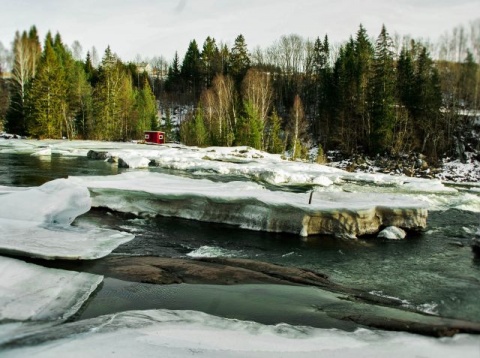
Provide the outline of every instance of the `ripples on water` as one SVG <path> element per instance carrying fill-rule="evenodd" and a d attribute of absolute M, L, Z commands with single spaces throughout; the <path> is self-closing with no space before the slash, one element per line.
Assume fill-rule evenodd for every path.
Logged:
<path fill-rule="evenodd" d="M 327 273 L 334 281 L 380 295 L 398 297 L 405 305 L 444 316 L 480 321 L 480 306 L 478 302 L 480 291 L 480 262 L 473 259 L 469 243 L 479 224 L 479 213 L 451 209 L 446 211 L 430 212 L 427 229 L 424 233 L 397 241 L 380 240 L 376 239 L 342 240 L 329 237 L 311 237 L 305 240 L 293 235 L 255 232 L 224 225 L 198 222 L 172 218 L 141 218 L 98 210 L 92 210 L 76 220 L 76 225 L 95 225 L 120 229 L 136 233 L 136 239 L 119 247 L 114 253 L 132 255 L 152 255 L 166 257 L 212 256 L 222 255 L 260 260 L 290 266 L 305 268 Z M 117 168 L 101 161 L 88 161 L 84 158 L 70 158 L 55 156 L 47 158 L 0 154 L 0 185 L 25 186 L 39 185 L 49 180 L 70 175 L 111 175 L 120 172 Z"/>

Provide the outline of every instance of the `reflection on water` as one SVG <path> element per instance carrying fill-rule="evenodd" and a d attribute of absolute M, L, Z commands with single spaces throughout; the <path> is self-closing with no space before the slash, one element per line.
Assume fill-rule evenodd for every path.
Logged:
<path fill-rule="evenodd" d="M 61 178 L 65 178 L 71 175 L 111 175 L 118 174 L 122 169 L 103 161 L 93 161 L 83 157 L 72 157 L 56 155 L 46 156 L 39 156 L 12 154 L 0 154 L 0 185 L 13 186 L 37 186 L 54 179 Z"/>

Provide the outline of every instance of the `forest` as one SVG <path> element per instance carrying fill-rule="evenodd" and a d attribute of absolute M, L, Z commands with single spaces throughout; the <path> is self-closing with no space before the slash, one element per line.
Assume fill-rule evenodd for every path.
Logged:
<path fill-rule="evenodd" d="M 223 146 L 246 145 L 273 153 L 287 153 L 291 159 L 306 158 L 309 149 L 318 147 L 318 159 L 324 160 L 326 151 L 336 150 L 348 155 L 357 153 L 399 155 L 412 152 L 422 153 L 433 161 L 455 152 L 465 133 L 472 129 L 480 108 L 480 19 L 466 27 L 460 26 L 447 33 L 436 44 L 407 36 L 391 36 L 384 25 L 377 37 L 370 37 L 363 26 L 343 44 L 331 44 L 327 35 L 312 40 L 293 34 L 283 36 L 269 47 L 249 49 L 243 36 L 238 34 L 231 47 L 208 36 L 200 49 L 195 39 L 191 41 L 183 58 L 176 53 L 172 61 L 168 62 L 162 57 L 125 63 L 108 47 L 98 65 L 89 51 L 83 59 L 62 42 L 61 34 L 47 34 L 42 46 L 35 27 L 15 34 L 11 54 L 10 76 L 0 76 L 0 117 L 5 131 L 34 138 L 57 138 L 125 141 L 142 139 L 144 130 L 165 130 L 168 140 L 196 146 Z M 186 110 L 178 124 L 173 122 L 174 113 Z"/>

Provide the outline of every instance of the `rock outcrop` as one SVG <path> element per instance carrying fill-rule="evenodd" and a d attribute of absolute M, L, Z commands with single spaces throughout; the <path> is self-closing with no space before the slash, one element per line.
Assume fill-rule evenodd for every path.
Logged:
<path fill-rule="evenodd" d="M 480 324 L 463 320 L 443 318 L 417 311 L 413 308 L 405 307 L 401 300 L 380 296 L 337 284 L 321 273 L 246 259 L 213 258 L 183 259 L 151 257 L 111 256 L 97 261 L 81 262 L 63 262 L 62 268 L 66 268 L 94 273 L 123 280 L 156 284 L 188 283 L 193 284 L 221 284 L 225 285 L 242 284 L 273 284 L 311 286 L 318 288 L 318 296 L 312 312 L 319 312 L 329 318 L 343 322 L 387 330 L 402 331 L 431 336 L 451 336 L 457 333 L 469 333 L 480 334 Z M 58 267 L 59 262 L 52 263 Z"/>

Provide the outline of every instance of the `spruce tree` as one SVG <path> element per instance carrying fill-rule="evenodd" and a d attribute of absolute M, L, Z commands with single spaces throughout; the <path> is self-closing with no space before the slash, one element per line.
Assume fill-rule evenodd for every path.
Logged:
<path fill-rule="evenodd" d="M 250 68 L 250 58 L 244 36 L 240 34 L 236 38 L 233 46 L 230 53 L 229 62 L 229 72 L 233 78 L 236 84 L 239 86 L 248 69 Z"/>
<path fill-rule="evenodd" d="M 393 138 L 393 132 L 395 124 L 395 67 L 393 47 L 393 43 L 384 25 L 381 32 L 377 39 L 375 46 L 375 51 L 373 63 L 373 75 L 370 96 L 370 114 L 372 122 L 371 141 L 370 152 L 375 153 L 389 151 Z"/>
<path fill-rule="evenodd" d="M 193 96 L 192 100 L 196 99 L 201 90 L 201 64 L 200 53 L 196 41 L 192 40 L 190 43 L 182 63 L 180 74 L 184 84 L 184 90 Z"/>
<path fill-rule="evenodd" d="M 211 86 L 213 79 L 216 74 L 221 72 L 221 68 L 218 68 L 218 63 L 219 51 L 214 38 L 208 37 L 207 38 L 204 43 L 201 55 L 202 83 L 203 88 L 207 88 Z"/>

